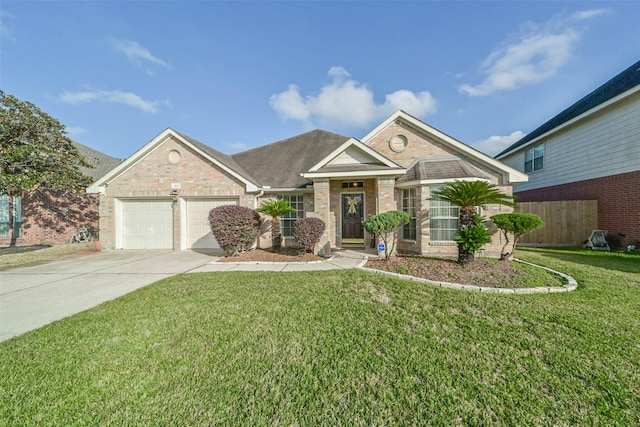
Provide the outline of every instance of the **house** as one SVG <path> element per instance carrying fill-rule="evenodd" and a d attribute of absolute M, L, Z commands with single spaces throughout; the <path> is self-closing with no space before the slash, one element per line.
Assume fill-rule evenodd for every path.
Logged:
<path fill-rule="evenodd" d="M 526 175 L 456 140 L 402 111 L 397 111 L 360 140 L 321 130 L 316 130 L 236 154 L 227 155 L 172 129 L 166 129 L 121 164 L 93 184 L 87 191 L 100 194 L 100 236 L 103 249 L 216 249 L 217 243 L 209 231 L 208 214 L 213 207 L 226 204 L 236 204 L 255 209 L 267 198 L 280 197 L 286 199 L 297 211 L 281 218 L 285 244 L 290 244 L 294 220 L 308 216 L 318 217 L 326 223 L 327 231 L 321 242 L 323 253 L 339 247 L 365 248 L 374 241 L 362 228 L 363 220 L 373 215 L 392 210 L 406 210 L 413 219 L 399 233 L 399 252 L 422 254 L 456 254 L 457 249 L 454 238 L 458 220 L 458 210 L 441 201 L 430 201 L 430 192 L 453 180 L 483 180 L 497 184 L 507 195 L 512 193 L 512 183 L 526 181 Z M 501 244 L 497 233 L 496 241 L 486 247 L 485 255 L 498 255 Z M 484 216 L 489 216 L 505 207 L 485 206 Z M 269 232 L 259 238 L 259 246 L 269 246 Z"/>
<path fill-rule="evenodd" d="M 519 202 L 574 200 L 598 200 L 598 227 L 608 231 L 619 238 L 622 245 L 634 244 L 640 240 L 640 60 L 500 153 L 495 157 L 510 166 L 528 174 L 529 180 L 515 184 L 514 189 Z"/>
<path fill-rule="evenodd" d="M 80 227 L 87 227 L 94 230 L 98 230 L 98 208 L 99 198 L 94 194 L 78 193 L 66 191 L 45 190 L 38 188 L 16 196 L 0 195 L 0 244 L 6 244 L 13 243 L 21 245 L 68 242 Z M 122 161 L 78 143 L 73 142 L 79 152 L 92 167 L 81 167 L 82 172 L 96 180 L 119 164 Z"/>

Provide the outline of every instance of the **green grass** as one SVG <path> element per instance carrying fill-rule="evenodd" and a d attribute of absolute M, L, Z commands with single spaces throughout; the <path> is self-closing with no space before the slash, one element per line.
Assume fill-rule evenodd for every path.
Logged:
<path fill-rule="evenodd" d="M 640 417 L 640 256 L 594 253 L 571 250 L 523 249 L 516 256 L 570 274 L 578 280 L 579 290 L 567 294 L 501 295 L 454 291 L 357 271 L 339 271 L 300 273 L 241 273 L 187 274 L 165 280 L 88 311 L 0 344 L 0 425 L 386 425 L 639 425 Z"/>

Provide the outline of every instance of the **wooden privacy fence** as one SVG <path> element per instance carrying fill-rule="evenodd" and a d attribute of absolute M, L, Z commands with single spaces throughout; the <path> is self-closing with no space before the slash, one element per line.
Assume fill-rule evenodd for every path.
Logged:
<path fill-rule="evenodd" d="M 554 245 L 581 246 L 594 229 L 598 229 L 598 200 L 572 200 L 570 201 L 554 201 L 526 202 L 518 203 L 517 212 L 534 214 L 539 216 L 545 223 L 544 228 L 534 231 L 523 236 L 520 243 L 525 245 L 536 246 Z"/>

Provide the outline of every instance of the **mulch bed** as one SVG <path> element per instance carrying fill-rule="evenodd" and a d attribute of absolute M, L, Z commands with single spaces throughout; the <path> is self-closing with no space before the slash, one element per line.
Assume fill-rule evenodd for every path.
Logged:
<path fill-rule="evenodd" d="M 417 256 L 395 256 L 388 260 L 370 258 L 364 267 L 379 270 L 386 271 L 435 281 L 455 283 L 486 287 L 515 288 L 528 287 L 527 278 L 534 274 L 527 268 L 513 261 L 499 261 L 495 259 L 481 258 L 476 258 L 474 262 L 465 266 L 458 264 L 455 259 L 447 258 L 436 258 Z"/>
<path fill-rule="evenodd" d="M 512 261 L 499 261 L 495 259 L 481 258 L 476 258 L 474 262 L 465 266 L 458 264 L 455 259 L 418 256 L 409 256 L 397 255 L 386 261 L 382 258 L 369 258 L 364 267 L 372 269 L 386 271 L 434 281 L 456 283 L 486 287 L 517 288 L 531 287 L 530 282 L 535 282 L 535 274 L 529 268 Z M 296 248 L 283 248 L 278 254 L 269 249 L 256 249 L 230 257 L 221 258 L 218 262 L 299 262 L 322 261 L 327 259 L 310 253 L 299 254 Z M 551 285 L 559 286 L 563 283 L 559 282 Z M 532 277 L 531 281 L 526 279 Z"/>
<path fill-rule="evenodd" d="M 292 248 L 282 248 L 279 253 L 274 252 L 270 249 L 256 249 L 233 256 L 221 258 L 218 262 L 301 262 L 322 261 L 326 259 L 312 253 L 307 253 L 299 254 L 298 249 Z"/>

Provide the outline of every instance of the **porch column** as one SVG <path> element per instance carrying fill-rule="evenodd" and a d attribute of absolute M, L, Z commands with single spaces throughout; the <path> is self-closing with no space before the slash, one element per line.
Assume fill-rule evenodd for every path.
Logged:
<path fill-rule="evenodd" d="M 335 224 L 331 221 L 330 208 L 330 183 L 329 179 L 317 179 L 313 181 L 314 197 L 314 208 L 313 212 L 309 212 L 307 216 L 316 217 L 324 221 L 326 225 L 326 229 L 319 243 L 320 248 L 319 253 L 321 254 L 328 255 L 331 251 L 331 245 L 335 246 Z"/>
<path fill-rule="evenodd" d="M 376 214 L 378 214 L 390 211 L 397 210 L 397 205 L 395 199 L 395 178 L 378 177 L 376 182 L 377 192 L 376 194 L 377 198 L 377 210 Z"/>

